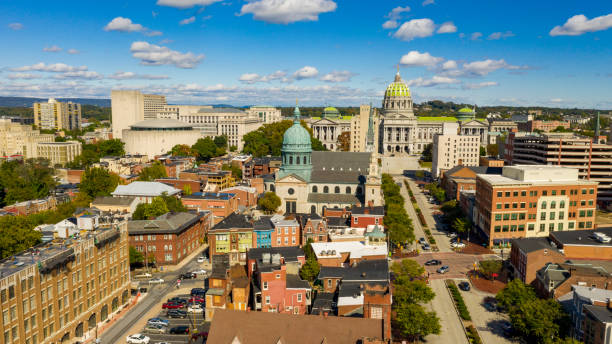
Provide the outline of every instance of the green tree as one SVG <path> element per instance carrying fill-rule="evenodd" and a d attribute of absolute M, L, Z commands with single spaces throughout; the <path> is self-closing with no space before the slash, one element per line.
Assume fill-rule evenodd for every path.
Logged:
<path fill-rule="evenodd" d="M 237 180 L 242 180 L 242 169 L 237 166 L 233 165 L 224 164 L 223 166 L 222 164 L 222 170 L 232 171 L 232 176 Z"/>
<path fill-rule="evenodd" d="M 98 146 L 99 153 L 101 157 L 110 156 L 121 156 L 125 155 L 124 144 L 121 140 L 117 139 L 113 139 L 109 140 L 105 140 L 100 142 Z"/>
<path fill-rule="evenodd" d="M 218 148 L 225 149 L 227 148 L 228 141 L 226 135 L 219 135 L 221 136 L 216 136 L 213 141 Z"/>
<path fill-rule="evenodd" d="M 196 154 L 191 148 L 190 146 L 183 144 L 178 144 L 180 145 L 175 145 L 171 150 L 171 155 L 174 156 L 185 156 L 183 157 L 193 156 Z"/>
<path fill-rule="evenodd" d="M 187 196 L 192 194 L 192 190 L 190 185 L 189 184 L 185 184 L 183 188 L 183 195 L 186 195 Z"/>
<path fill-rule="evenodd" d="M 466 218 L 462 217 L 457 217 L 453 223 L 453 228 L 459 235 L 459 242 L 460 240 L 460 235 L 461 237 L 464 233 L 468 233 L 472 229 L 472 224 L 470 220 Z"/>
<path fill-rule="evenodd" d="M 535 292 L 532 287 L 527 285 L 518 279 L 514 279 L 507 284 L 496 296 L 497 301 L 501 306 L 507 310 L 511 310 L 522 303 L 528 302 L 537 299 Z"/>
<path fill-rule="evenodd" d="M 400 262 L 394 262 L 391 267 L 391 271 L 397 276 L 406 276 L 410 279 L 422 277 L 425 272 L 425 268 L 414 260 L 410 259 L 404 259 Z"/>
<path fill-rule="evenodd" d="M 231 145 L 229 149 L 230 149 L 230 152 L 236 152 L 238 149 L 239 148 L 235 145 Z"/>
<path fill-rule="evenodd" d="M 192 149 L 197 155 L 198 160 L 209 161 L 211 158 L 221 156 L 225 154 L 225 149 L 219 147 L 215 144 L 214 140 L 209 137 L 199 139 L 192 147 Z"/>
<path fill-rule="evenodd" d="M 522 302 L 514 307 L 510 312 L 510 319 L 514 330 L 518 333 L 530 343 L 553 343 L 561 338 L 563 331 L 571 326 L 567 315 L 562 309 L 560 304 L 554 299 L 536 299 Z"/>
<path fill-rule="evenodd" d="M 56 185 L 53 175 L 54 171 L 47 159 L 29 159 L 26 161 L 8 161 L 0 164 L 0 206 L 11 204 L 18 202 L 46 197 L 49 193 Z"/>
<path fill-rule="evenodd" d="M 183 204 L 179 198 L 169 195 L 168 194 L 164 192 L 159 198 L 163 200 L 166 205 L 168 209 L 168 211 L 176 213 L 181 212 L 187 212 L 188 210 Z"/>
<path fill-rule="evenodd" d="M 79 186 L 79 190 L 87 195 L 92 199 L 99 196 L 106 196 L 111 194 L 115 189 L 119 183 L 120 179 L 117 175 L 102 168 L 94 168 L 96 167 L 86 169 L 82 176 Z"/>
<path fill-rule="evenodd" d="M 280 198 L 273 192 L 266 192 L 258 201 L 258 205 L 266 214 L 270 214 L 274 213 L 279 206 L 280 206 L 281 202 Z"/>
<path fill-rule="evenodd" d="M 431 162 L 432 160 L 432 155 L 433 145 L 434 144 L 430 143 L 426 145 L 425 146 L 421 155 L 421 160 L 428 162 Z"/>
<path fill-rule="evenodd" d="M 35 225 L 30 217 L 22 216 L 2 216 L 0 219 L 0 260 L 25 250 L 41 242 L 42 233 L 33 229 Z"/>
<path fill-rule="evenodd" d="M 320 267 L 317 261 L 316 256 L 313 250 L 311 245 L 313 241 L 310 237 L 304 247 L 304 250 L 306 259 L 305 263 L 302 267 L 299 272 L 302 279 L 312 282 L 316 279 L 320 271 Z"/>
<path fill-rule="evenodd" d="M 486 148 L 481 145 L 480 148 L 479 153 L 480 151 L 480 156 L 486 156 L 487 154 Z"/>
<path fill-rule="evenodd" d="M 251 154 L 257 157 L 266 156 L 264 155 L 280 156 L 281 152 L 283 137 L 286 130 L 293 125 L 293 121 L 289 120 L 285 120 L 280 122 L 265 124 L 256 130 L 250 132 L 243 136 L 244 145 L 243 152 L 247 154 Z M 311 137 L 311 141 L 312 149 L 316 151 L 325 149 L 320 141 L 312 137 L 312 131 L 303 120 L 301 124 L 309 133 Z"/>
<path fill-rule="evenodd" d="M 164 200 L 160 197 L 156 197 L 149 203 L 142 203 L 138 205 L 132 216 L 133 220 L 138 220 L 153 219 L 161 215 L 165 214 L 169 212 L 169 210 Z"/>
<path fill-rule="evenodd" d="M 479 262 L 479 270 L 486 276 L 490 279 L 492 278 L 492 274 L 498 274 L 501 272 L 502 268 L 502 261 L 500 260 L 484 260 Z"/>
<path fill-rule="evenodd" d="M 397 329 L 400 336 L 410 341 L 414 342 L 430 334 L 439 334 L 441 329 L 439 319 L 435 312 L 427 312 L 420 304 L 404 304 L 398 308 L 397 306 L 396 314 L 393 320 L 393 328 Z"/>
<path fill-rule="evenodd" d="M 160 161 L 156 160 L 151 165 L 144 168 L 140 172 L 138 180 L 141 181 L 153 181 L 156 179 L 166 178 L 167 176 L 166 168 Z"/>
<path fill-rule="evenodd" d="M 144 255 L 134 247 L 133 246 L 129 246 L 129 262 L 131 266 L 138 264 L 142 264 L 144 261 Z"/>
<path fill-rule="evenodd" d="M 499 155 L 499 149 L 497 144 L 487 144 L 487 155 L 489 156 L 493 156 L 495 157 Z"/>
<path fill-rule="evenodd" d="M 393 303 L 399 305 L 414 303 L 426 303 L 432 300 L 435 296 L 435 294 L 425 281 L 416 279 L 411 281 L 407 276 L 398 276 L 394 282 L 393 299 Z"/>

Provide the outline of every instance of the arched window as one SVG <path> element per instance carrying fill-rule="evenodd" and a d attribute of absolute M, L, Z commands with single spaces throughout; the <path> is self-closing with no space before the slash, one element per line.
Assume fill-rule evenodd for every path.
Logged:
<path fill-rule="evenodd" d="M 316 207 L 317 206 L 313 205 L 311 207 L 311 212 L 312 214 L 316 213 Z"/>
<path fill-rule="evenodd" d="M 275 192 L 275 188 L 274 184 L 271 184 L 270 186 L 270 190 L 271 192 Z"/>
<path fill-rule="evenodd" d="M 351 187 L 349 186 L 346 187 L 346 192 L 347 194 L 351 194 Z"/>
<path fill-rule="evenodd" d="M 551 201 L 550 208 L 551 209 L 555 209 L 556 207 L 556 203 L 555 201 Z"/>
<path fill-rule="evenodd" d="M 338 186 L 336 186 L 334 190 L 335 193 L 338 194 L 340 193 L 340 187 Z"/>
<path fill-rule="evenodd" d="M 324 186 L 323 192 L 325 193 L 329 193 L 329 187 L 328 186 Z"/>
<path fill-rule="evenodd" d="M 300 162 L 300 158 L 298 155 L 296 158 L 296 164 L 298 164 L 299 166 Z"/>
<path fill-rule="evenodd" d="M 293 164 L 293 156 L 290 156 L 289 159 L 289 164 Z"/>
<path fill-rule="evenodd" d="M 541 209 L 546 209 L 547 203 L 546 205 L 546 201 L 543 201 L 541 205 Z"/>
<path fill-rule="evenodd" d="M 318 188 L 316 185 L 312 187 L 312 191 L 313 193 L 317 193 L 318 192 Z"/>
<path fill-rule="evenodd" d="M 307 159 L 305 155 L 303 158 L 303 164 L 307 164 Z"/>
<path fill-rule="evenodd" d="M 565 208 L 565 202 L 564 201 L 560 201 L 560 207 L 561 209 Z"/>

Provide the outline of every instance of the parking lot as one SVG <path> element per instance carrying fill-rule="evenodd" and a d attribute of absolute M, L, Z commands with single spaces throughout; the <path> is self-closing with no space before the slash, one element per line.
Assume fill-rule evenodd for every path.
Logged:
<path fill-rule="evenodd" d="M 165 334 L 147 332 L 144 328 L 140 329 L 141 333 L 151 338 L 150 344 L 165 342 L 170 343 L 203 343 L 202 339 L 190 342 L 189 340 L 193 331 L 194 327 L 197 328 L 198 333 L 208 332 L 211 323 L 204 321 L 203 313 L 187 313 L 187 318 L 167 318 L 167 310 L 162 309 L 157 316 L 158 317 L 170 321 L 166 329 L 168 331 L 174 327 L 179 326 L 188 326 L 190 330 L 190 335 L 184 335 L 164 333 Z M 190 295 L 182 294 L 176 296 L 182 298 L 189 299 Z"/>

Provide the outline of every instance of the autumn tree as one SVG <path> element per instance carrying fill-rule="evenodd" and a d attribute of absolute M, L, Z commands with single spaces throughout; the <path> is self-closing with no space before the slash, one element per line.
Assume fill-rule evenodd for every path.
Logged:
<path fill-rule="evenodd" d="M 338 136 L 337 140 L 337 144 L 340 151 L 350 151 L 350 149 L 351 137 L 350 132 L 343 132 Z"/>
<path fill-rule="evenodd" d="M 258 205 L 265 213 L 270 214 L 274 213 L 281 204 L 281 201 L 279 197 L 273 192 L 266 192 L 258 201 Z"/>

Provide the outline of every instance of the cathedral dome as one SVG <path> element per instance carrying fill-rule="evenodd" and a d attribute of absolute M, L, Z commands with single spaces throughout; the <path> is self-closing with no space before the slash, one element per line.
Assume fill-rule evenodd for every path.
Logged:
<path fill-rule="evenodd" d="M 311 140 L 309 132 L 301 125 L 299 117 L 300 115 L 299 110 L 300 109 L 296 107 L 294 112 L 295 118 L 293 125 L 285 131 L 283 138 L 282 151 L 285 152 L 312 152 L 311 144 Z"/>
<path fill-rule="evenodd" d="M 398 70 L 394 80 L 387 88 L 384 95 L 382 107 L 383 107 L 383 113 L 390 113 L 401 114 L 405 116 L 413 116 L 413 104 L 409 87 L 401 77 Z"/>

